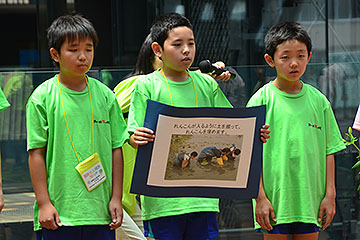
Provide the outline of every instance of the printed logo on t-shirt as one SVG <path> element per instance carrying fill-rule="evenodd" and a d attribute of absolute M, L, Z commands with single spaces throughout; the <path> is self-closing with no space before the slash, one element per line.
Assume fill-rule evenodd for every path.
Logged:
<path fill-rule="evenodd" d="M 308 123 L 308 126 L 312 127 L 316 129 L 321 130 L 322 128 L 322 127 L 316 124 Z"/>
<path fill-rule="evenodd" d="M 94 118 L 94 123 L 97 124 L 110 124 L 110 121 L 108 120 L 95 120 Z"/>

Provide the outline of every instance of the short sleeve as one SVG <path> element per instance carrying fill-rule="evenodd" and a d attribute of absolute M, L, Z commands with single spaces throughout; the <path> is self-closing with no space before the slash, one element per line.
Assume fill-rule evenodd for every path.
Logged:
<path fill-rule="evenodd" d="M 207 80 L 205 81 L 209 83 L 213 92 L 209 93 L 209 97 L 212 97 L 213 101 L 213 106 L 211 107 L 216 107 L 233 108 L 232 104 L 229 101 L 219 86 L 215 79 L 214 79 L 210 76 L 206 74 L 200 73 L 200 77 L 206 78 Z M 197 74 L 199 73 L 194 73 Z"/>
<path fill-rule="evenodd" d="M 113 149 L 117 148 L 122 147 L 125 142 L 128 141 L 129 135 L 128 136 L 127 126 L 125 120 L 124 120 L 122 112 L 116 98 L 114 98 L 113 102 L 110 107 L 109 112 L 110 119 L 111 125 L 112 145 Z"/>
<path fill-rule="evenodd" d="M 48 123 L 46 111 L 45 107 L 41 104 L 32 98 L 30 98 L 26 106 L 26 114 L 27 122 L 26 120 L 27 132 L 27 151 L 32 149 L 45 147 L 47 143 L 48 137 Z"/>
<path fill-rule="evenodd" d="M 346 147 L 342 139 L 342 138 L 336 119 L 330 104 L 328 101 L 325 110 L 326 131 L 327 131 L 326 138 L 326 155 L 332 154 L 342 150 L 346 148 Z"/>
<path fill-rule="evenodd" d="M 263 105 L 265 104 L 263 100 L 264 100 L 263 93 L 263 88 L 260 89 L 255 93 L 251 96 L 246 106 L 247 107 L 253 107 Z"/>
<path fill-rule="evenodd" d="M 135 131 L 137 127 L 141 127 L 144 125 L 144 121 L 146 112 L 147 105 L 147 101 L 150 97 L 148 96 L 141 91 L 139 84 L 136 84 L 135 88 L 132 94 L 131 101 L 131 103 L 129 111 L 128 126 L 128 130 L 131 135 L 134 131 Z"/>
<path fill-rule="evenodd" d="M 130 105 L 131 101 L 131 95 L 135 85 L 136 81 L 139 77 L 140 76 L 135 76 L 126 79 L 122 81 L 114 88 L 114 92 L 121 109 L 123 113 L 127 113 L 129 110 Z"/>
<path fill-rule="evenodd" d="M 213 93 L 214 99 L 214 107 L 224 107 L 231 108 L 233 107 L 226 97 L 222 91 L 218 85 Z"/>

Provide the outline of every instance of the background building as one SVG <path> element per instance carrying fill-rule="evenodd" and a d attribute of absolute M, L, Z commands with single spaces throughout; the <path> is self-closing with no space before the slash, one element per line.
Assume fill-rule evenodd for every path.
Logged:
<path fill-rule="evenodd" d="M 1 32 L 0 85 L 4 91 L 12 107 L 0 113 L 0 145 L 2 158 L 3 184 L 7 207 L 0 215 L 0 239 L 33 239 L 31 219 L 33 197 L 27 162 L 25 120 L 25 104 L 33 89 L 56 72 L 49 55 L 46 36 L 46 29 L 55 18 L 66 13 L 80 13 L 92 21 L 98 33 L 100 41 L 95 53 L 94 65 L 91 74 L 104 82 L 112 88 L 130 72 L 135 63 L 138 50 L 149 30 L 150 25 L 156 16 L 169 12 L 178 12 L 188 17 L 193 24 L 197 47 L 197 56 L 193 66 L 196 67 L 201 60 L 208 59 L 212 61 L 221 60 L 238 72 L 242 79 L 220 85 L 228 97 L 237 107 L 242 107 L 256 89 L 275 77 L 275 72 L 265 65 L 263 39 L 267 31 L 272 25 L 282 21 L 296 21 L 302 24 L 311 35 L 313 42 L 313 54 L 303 80 L 321 90 L 330 99 L 343 135 L 352 124 L 357 107 L 360 103 L 360 0 L 354 0 L 133 0 L 129 1 L 118 0 L 0 0 L 0 28 Z M 357 155 L 353 148 L 349 148 L 336 156 L 337 213 L 332 224 L 327 231 L 320 233 L 321 239 L 360 239 L 359 215 L 360 211 L 359 194 L 356 190 L 359 180 L 357 170 L 351 169 Z M 252 228 L 252 210 L 250 201 L 221 200 L 221 212 L 218 217 L 221 233 L 220 239 L 262 239 L 260 234 L 255 234 Z"/>

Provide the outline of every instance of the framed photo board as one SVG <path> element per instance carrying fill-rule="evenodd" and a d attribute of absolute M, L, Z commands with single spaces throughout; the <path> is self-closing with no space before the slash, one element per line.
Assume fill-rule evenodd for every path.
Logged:
<path fill-rule="evenodd" d="M 260 130 L 265 121 L 265 106 L 246 108 L 186 108 L 174 107 L 149 100 L 144 125 L 155 132 L 155 141 L 139 147 L 134 170 L 131 192 L 143 195 L 158 197 L 205 197 L 239 199 L 249 199 L 257 197 L 262 164 L 262 142 L 260 138 Z"/>

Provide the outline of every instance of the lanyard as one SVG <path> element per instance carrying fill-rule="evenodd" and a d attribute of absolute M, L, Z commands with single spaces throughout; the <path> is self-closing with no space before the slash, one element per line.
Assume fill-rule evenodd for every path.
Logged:
<path fill-rule="evenodd" d="M 63 110 L 64 114 L 64 118 L 69 136 L 72 146 L 79 163 L 81 162 L 75 149 L 75 147 L 71 137 L 69 128 L 66 117 L 65 111 L 62 94 L 61 89 L 61 85 L 59 79 L 59 75 L 57 75 L 57 77 L 59 88 L 60 96 Z M 92 130 L 93 154 L 95 153 L 94 148 L 94 124 L 93 113 L 93 109 L 91 95 L 90 87 L 88 83 L 87 77 L 85 75 L 85 79 L 88 89 L 89 87 L 89 96 L 91 109 L 92 123 Z"/>
<path fill-rule="evenodd" d="M 170 98 L 171 104 L 173 107 L 173 102 L 171 93 L 167 78 L 166 77 L 162 68 L 161 67 L 161 72 L 165 79 L 167 85 Z M 196 107 L 198 107 L 198 101 L 197 94 L 196 90 L 195 83 L 192 77 L 188 71 L 187 69 L 187 72 L 191 79 L 193 84 L 195 97 L 196 103 Z"/>

